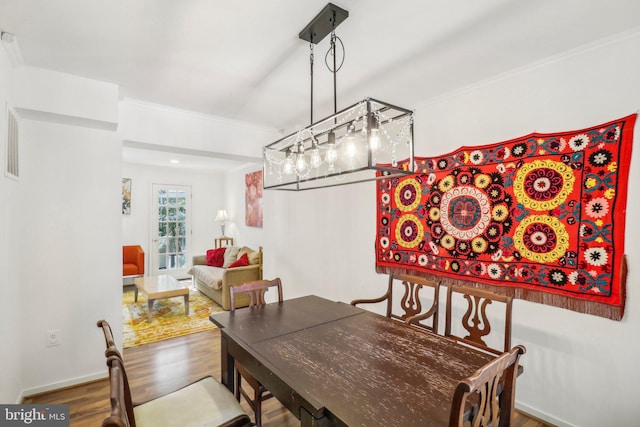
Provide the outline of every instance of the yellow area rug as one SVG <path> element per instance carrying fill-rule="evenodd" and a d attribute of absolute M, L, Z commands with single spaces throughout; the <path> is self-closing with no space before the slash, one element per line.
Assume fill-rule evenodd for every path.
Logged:
<path fill-rule="evenodd" d="M 143 292 L 139 292 L 138 301 L 134 303 L 134 289 L 126 290 L 123 294 L 123 347 L 128 348 L 216 328 L 214 324 L 209 320 L 209 316 L 214 313 L 223 311 L 222 307 L 190 286 L 189 307 L 189 316 L 185 316 L 184 307 L 184 297 L 179 297 L 154 300 L 153 305 L 151 322 L 147 318 L 147 297 Z"/>

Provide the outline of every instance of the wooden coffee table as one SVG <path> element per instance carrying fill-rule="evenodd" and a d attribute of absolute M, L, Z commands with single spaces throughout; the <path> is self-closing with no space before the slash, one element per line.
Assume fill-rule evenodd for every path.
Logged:
<path fill-rule="evenodd" d="M 170 298 L 178 296 L 183 296 L 185 305 L 185 315 L 189 316 L 189 288 L 181 283 L 172 276 L 168 275 L 161 275 L 157 276 L 151 276 L 139 277 L 134 279 L 135 287 L 135 297 L 134 299 L 137 303 L 139 289 L 146 294 L 148 299 L 148 320 L 151 321 L 151 312 L 154 299 Z"/>

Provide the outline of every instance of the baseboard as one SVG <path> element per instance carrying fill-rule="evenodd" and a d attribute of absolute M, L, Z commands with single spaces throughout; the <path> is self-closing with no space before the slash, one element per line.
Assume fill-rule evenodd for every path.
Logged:
<path fill-rule="evenodd" d="M 62 389 L 103 379 L 108 377 L 108 372 L 105 371 L 81 377 L 79 377 L 63 381 L 23 390 L 20 396 L 20 401 L 17 403 L 22 403 L 26 398 L 56 390 Z"/>
<path fill-rule="evenodd" d="M 563 420 L 557 418 L 521 402 L 516 401 L 515 406 L 516 410 L 538 420 L 548 424 L 553 427 L 575 427 L 575 425 L 569 423 Z"/>

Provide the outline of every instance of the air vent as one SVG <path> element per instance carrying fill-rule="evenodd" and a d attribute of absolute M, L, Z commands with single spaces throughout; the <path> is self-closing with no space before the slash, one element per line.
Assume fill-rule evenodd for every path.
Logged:
<path fill-rule="evenodd" d="M 7 134 L 5 176 L 18 180 L 19 176 L 19 133 L 18 122 L 13 112 L 10 108 L 7 108 Z"/>

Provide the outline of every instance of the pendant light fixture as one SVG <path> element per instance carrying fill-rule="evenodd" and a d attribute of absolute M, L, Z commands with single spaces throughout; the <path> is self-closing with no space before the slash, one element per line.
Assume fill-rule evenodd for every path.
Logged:
<path fill-rule="evenodd" d="M 310 66 L 311 88 L 310 125 L 263 148 L 263 188 L 295 191 L 329 187 L 405 175 L 414 172 L 413 145 L 413 112 L 372 98 L 367 98 L 341 111 L 337 111 L 337 73 L 344 61 L 344 47 L 334 29 L 349 16 L 347 11 L 330 2 L 299 34 L 299 38 L 310 43 Z M 333 75 L 334 114 L 316 122 L 313 117 L 313 82 L 314 46 L 330 34 L 330 49 L 325 56 L 325 62 Z M 338 65 L 336 47 L 337 42 L 342 46 L 343 56 Z M 332 66 L 327 60 L 332 57 Z"/>

